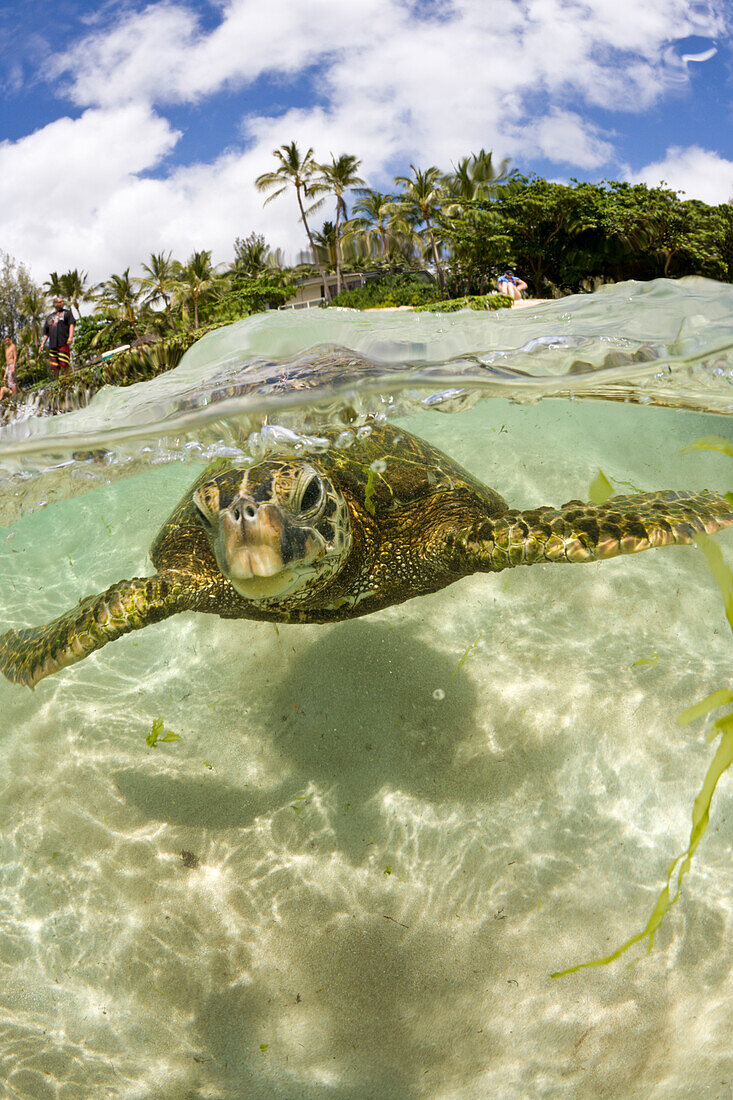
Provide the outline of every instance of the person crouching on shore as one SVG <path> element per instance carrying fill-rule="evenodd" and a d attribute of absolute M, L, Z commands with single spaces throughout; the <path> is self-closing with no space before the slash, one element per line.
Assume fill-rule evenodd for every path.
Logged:
<path fill-rule="evenodd" d="M 74 333 L 74 318 L 72 312 L 64 306 L 64 299 L 58 295 L 54 300 L 54 312 L 47 317 L 43 329 L 43 335 L 39 348 L 42 352 L 47 342 L 49 351 L 49 367 L 54 380 L 58 380 L 60 369 L 67 377 L 70 372 L 70 356 Z"/>
<path fill-rule="evenodd" d="M 497 286 L 499 293 L 504 294 L 510 297 L 515 301 L 521 299 L 522 292 L 528 290 L 528 284 L 516 276 L 510 270 L 499 277 L 497 281 Z"/>

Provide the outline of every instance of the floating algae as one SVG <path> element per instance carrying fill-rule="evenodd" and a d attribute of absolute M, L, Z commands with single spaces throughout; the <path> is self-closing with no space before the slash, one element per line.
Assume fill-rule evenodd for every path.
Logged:
<path fill-rule="evenodd" d="M 643 666 L 656 666 L 659 661 L 659 655 L 655 652 L 650 658 L 643 657 L 638 659 L 630 666 L 633 668 Z"/>
<path fill-rule="evenodd" d="M 715 436 L 707 436 L 698 438 L 684 448 L 680 453 L 689 453 L 696 450 L 706 450 L 715 451 L 733 457 L 733 443 L 723 437 Z"/>
<path fill-rule="evenodd" d="M 382 459 L 377 459 L 370 464 L 368 476 L 365 491 L 364 505 L 371 516 L 376 516 L 375 507 L 373 499 L 375 492 L 375 482 L 377 474 L 380 478 L 386 468 L 386 462 Z"/>
<path fill-rule="evenodd" d="M 612 484 L 612 480 L 616 485 L 627 487 L 633 492 L 640 492 L 644 491 L 630 481 L 614 477 L 610 480 L 603 471 L 599 469 L 596 478 L 592 481 L 589 491 L 589 497 L 592 503 L 599 505 L 604 504 L 616 491 Z"/>
<path fill-rule="evenodd" d="M 162 718 L 157 718 L 153 721 L 151 729 L 146 737 L 146 743 L 151 747 L 155 747 L 156 744 L 164 742 L 173 742 L 181 740 L 181 736 L 169 730 L 164 730 L 164 724 Z"/>
<path fill-rule="evenodd" d="M 614 494 L 614 490 L 609 480 L 603 472 L 599 470 L 597 476 L 590 485 L 589 496 L 593 504 L 600 505 L 604 503 Z"/>
<path fill-rule="evenodd" d="M 375 490 L 375 473 L 374 469 L 370 467 L 365 492 L 364 505 L 368 512 L 373 516 L 375 516 L 375 507 L 373 502 L 373 498 Z"/>
<path fill-rule="evenodd" d="M 452 678 L 456 677 L 467 660 L 477 652 L 483 636 L 479 633 L 475 640 L 467 646 L 462 655 L 455 670 L 452 674 Z"/>

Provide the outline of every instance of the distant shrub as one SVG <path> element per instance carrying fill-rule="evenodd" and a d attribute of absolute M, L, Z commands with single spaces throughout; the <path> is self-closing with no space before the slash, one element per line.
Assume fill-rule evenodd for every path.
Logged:
<path fill-rule="evenodd" d="M 507 295 L 495 293 L 487 295 L 470 296 L 430 303 L 416 307 L 418 311 L 443 312 L 455 312 L 466 308 L 474 310 L 488 310 L 492 311 L 504 308 L 510 308 L 513 300 Z"/>
<path fill-rule="evenodd" d="M 395 274 L 368 282 L 365 286 L 343 292 L 332 299 L 327 305 L 344 307 L 362 310 L 366 309 L 402 306 L 418 306 L 435 301 L 440 297 L 440 291 L 437 285 L 412 274 Z"/>

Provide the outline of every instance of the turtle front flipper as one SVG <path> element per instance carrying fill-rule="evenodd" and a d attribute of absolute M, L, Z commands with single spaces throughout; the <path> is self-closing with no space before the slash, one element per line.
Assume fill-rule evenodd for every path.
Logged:
<path fill-rule="evenodd" d="M 102 593 L 82 599 L 75 608 L 44 626 L 7 631 L 0 639 L 0 669 L 9 680 L 32 688 L 43 678 L 86 657 L 91 653 L 126 633 L 190 608 L 191 596 L 174 577 L 163 573 L 149 578 L 136 578 L 118 582 Z"/>
<path fill-rule="evenodd" d="M 663 491 L 614 497 L 601 505 L 572 501 L 557 509 L 546 507 L 524 512 L 509 511 L 497 519 L 486 519 L 463 534 L 461 549 L 477 571 L 496 571 L 515 566 L 546 562 L 567 563 L 589 562 L 674 544 L 688 545 L 693 543 L 696 534 L 710 534 L 733 523 L 733 508 L 727 499 L 711 491 L 693 492 Z"/>

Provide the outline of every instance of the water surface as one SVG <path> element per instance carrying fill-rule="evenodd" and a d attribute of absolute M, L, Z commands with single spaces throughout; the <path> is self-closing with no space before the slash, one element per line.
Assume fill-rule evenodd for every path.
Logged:
<path fill-rule="evenodd" d="M 693 868 L 649 955 L 639 948 L 615 965 L 553 981 L 550 973 L 614 948 L 646 923 L 671 859 L 687 844 L 692 804 L 712 756 L 703 721 L 682 729 L 675 714 L 729 681 L 733 642 L 718 591 L 698 550 L 678 547 L 571 569 L 548 565 L 477 577 L 365 619 L 332 626 L 280 626 L 186 614 L 129 635 L 29 691 L 1 682 L 0 1079 L 10 1097 L 382 1097 L 585 1096 L 723 1097 L 731 1083 L 731 783 L 723 778 Z M 246 462 L 272 444 L 318 449 L 318 427 L 337 418 L 348 432 L 374 414 L 387 416 L 442 448 L 520 508 L 584 497 L 599 468 L 620 488 L 733 489 L 733 462 L 723 454 L 680 451 L 695 438 L 713 434 L 729 438 L 733 289 L 701 280 L 634 284 L 509 315 L 355 314 L 343 311 L 259 316 L 205 338 L 170 375 L 126 391 L 102 391 L 79 413 L 11 425 L 2 434 L 2 620 L 8 627 L 44 622 L 121 577 L 150 572 L 146 548 L 174 503 L 213 454 Z M 272 362 L 297 364 L 299 375 L 322 356 L 352 359 L 342 387 L 282 394 L 272 383 Z M 157 716 L 182 740 L 150 748 L 145 738 Z M 260 393 L 226 393 L 259 370 Z M 716 536 L 727 560 L 733 562 L 733 533 Z"/>

